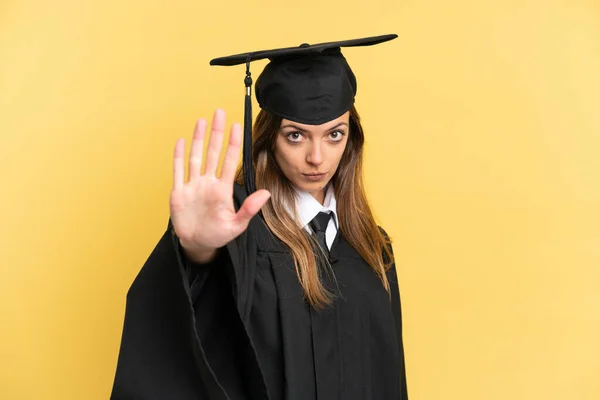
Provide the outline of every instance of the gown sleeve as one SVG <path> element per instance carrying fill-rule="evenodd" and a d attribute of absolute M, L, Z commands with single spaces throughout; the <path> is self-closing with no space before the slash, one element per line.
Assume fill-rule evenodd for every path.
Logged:
<path fill-rule="evenodd" d="M 386 273 L 387 278 L 390 286 L 391 298 L 391 304 L 398 341 L 400 362 L 400 400 L 408 400 L 408 396 L 406 376 L 406 371 L 403 341 L 402 326 L 402 320 L 401 301 L 396 266 L 395 261 Z M 385 237 L 388 237 L 387 233 L 381 228 L 380 228 Z M 389 247 L 393 257 L 393 249 L 390 243 Z M 386 258 L 383 259 L 387 262 Z"/>
<path fill-rule="evenodd" d="M 247 273 L 254 269 L 249 264 L 253 252 L 249 250 L 249 234 L 245 233 L 218 251 L 217 257 L 211 264 L 193 265 L 186 262 L 169 220 L 169 225 L 132 284 L 127 294 L 124 322 L 111 399 L 118 400 L 140 399 L 149 400 L 177 399 L 182 400 L 217 400 L 268 399 L 267 391 L 252 344 L 242 318 L 244 300 L 248 295 L 250 285 L 247 281 Z M 235 188 L 236 208 L 240 203 L 240 188 Z"/>

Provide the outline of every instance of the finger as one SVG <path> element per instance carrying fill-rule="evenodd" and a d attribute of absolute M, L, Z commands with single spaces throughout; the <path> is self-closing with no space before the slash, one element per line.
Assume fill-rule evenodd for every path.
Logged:
<path fill-rule="evenodd" d="M 206 119 L 199 119 L 196 124 L 194 131 L 193 138 L 190 151 L 189 162 L 189 176 L 188 178 L 190 181 L 199 177 L 202 163 L 203 146 L 206 128 Z"/>
<path fill-rule="evenodd" d="M 246 228 L 252 217 L 254 217 L 269 199 L 271 195 L 270 191 L 264 190 L 259 190 L 254 193 L 248 197 L 246 199 L 238 211 L 236 215 L 236 224 L 241 231 Z"/>
<path fill-rule="evenodd" d="M 225 183 L 233 183 L 239 159 L 242 139 L 242 127 L 238 124 L 234 124 L 231 129 L 230 138 L 221 173 L 221 180 Z"/>
<path fill-rule="evenodd" d="M 211 133 L 208 147 L 206 165 L 205 170 L 205 174 L 215 176 L 222 147 L 224 133 L 225 119 L 225 112 L 218 108 L 215 112 L 213 117 Z"/>
<path fill-rule="evenodd" d="M 177 140 L 174 152 L 173 165 L 173 190 L 177 190 L 182 188 L 184 184 L 184 149 L 185 143 L 184 139 L 179 139 Z"/>

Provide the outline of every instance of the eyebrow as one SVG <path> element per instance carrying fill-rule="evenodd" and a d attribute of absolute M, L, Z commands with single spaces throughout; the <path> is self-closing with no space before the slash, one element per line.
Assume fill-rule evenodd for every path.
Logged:
<path fill-rule="evenodd" d="M 305 129 L 293 124 L 287 124 L 285 125 L 280 127 L 280 131 L 281 130 L 288 128 L 292 128 L 302 132 L 307 132 L 309 131 Z M 328 129 L 327 130 L 327 131 L 331 131 L 335 129 L 342 127 L 340 126 L 346 126 L 347 128 L 348 124 L 345 122 L 341 122 Z"/>

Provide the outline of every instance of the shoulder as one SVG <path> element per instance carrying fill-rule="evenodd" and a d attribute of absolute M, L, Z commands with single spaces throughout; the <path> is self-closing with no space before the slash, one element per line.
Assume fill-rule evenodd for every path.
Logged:
<path fill-rule="evenodd" d="M 260 212 L 252 218 L 243 235 L 254 240 L 260 250 L 275 252 L 284 252 L 288 250 L 277 240 L 266 224 Z M 238 183 L 234 183 L 233 190 L 233 196 L 234 206 L 237 212 L 248 196 L 246 188 L 242 185 Z"/>
<path fill-rule="evenodd" d="M 391 240 L 390 236 L 387 233 L 384 228 L 378 225 L 379 230 L 382 235 L 386 241 L 386 242 L 390 242 Z"/>
<path fill-rule="evenodd" d="M 392 239 L 391 238 L 385 230 L 384 228 L 378 225 L 379 230 L 383 238 L 384 244 L 386 247 L 387 245 L 387 251 L 384 249 L 382 249 L 384 262 L 386 264 L 390 263 L 394 264 L 394 255 L 392 243 Z"/>

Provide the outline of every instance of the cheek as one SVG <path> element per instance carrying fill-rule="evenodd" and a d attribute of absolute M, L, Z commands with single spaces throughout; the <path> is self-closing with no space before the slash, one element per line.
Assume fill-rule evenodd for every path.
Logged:
<path fill-rule="evenodd" d="M 289 146 L 290 145 L 286 146 L 285 143 L 282 144 L 278 142 L 275 148 L 275 159 L 277 163 L 281 170 L 285 172 L 286 174 L 298 168 L 299 167 L 298 160 L 300 157 L 298 156 L 299 152 Z"/>
<path fill-rule="evenodd" d="M 330 154 L 332 165 L 338 166 L 340 162 L 345 150 L 345 145 L 338 145 L 333 148 L 331 153 Z"/>

